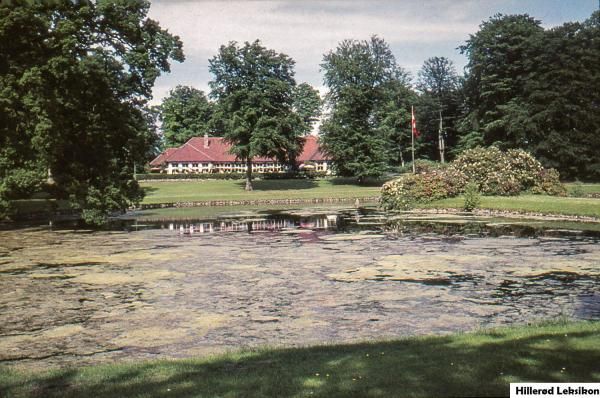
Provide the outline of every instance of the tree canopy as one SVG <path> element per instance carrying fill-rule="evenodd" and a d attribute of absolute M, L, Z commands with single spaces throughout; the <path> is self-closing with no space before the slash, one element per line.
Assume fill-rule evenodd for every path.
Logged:
<path fill-rule="evenodd" d="M 600 76 L 597 66 L 600 62 L 600 34 L 599 25 L 600 12 L 596 11 L 585 23 L 569 23 L 547 30 L 542 29 L 540 22 L 526 15 L 497 15 L 482 24 L 480 30 L 472 36 L 462 50 L 469 58 L 465 90 L 468 112 L 462 123 L 463 142 L 482 143 L 486 145 L 496 145 L 502 148 L 520 148 L 528 150 L 541 160 L 545 166 L 557 168 L 564 177 L 600 178 L 600 160 L 597 155 L 600 150 L 600 113 L 598 107 L 600 100 Z"/>
<path fill-rule="evenodd" d="M 470 37 L 466 44 L 459 49 L 468 57 L 467 71 L 465 87 L 472 125 L 467 127 L 478 132 L 486 145 L 496 145 L 502 148 L 517 147 L 525 143 L 526 138 L 521 132 L 507 129 L 511 127 L 507 116 L 514 110 L 523 109 L 520 104 L 526 79 L 534 64 L 533 60 L 532 43 L 543 35 L 542 23 L 527 15 L 507 15 L 497 14 L 481 24 L 478 32 Z"/>
<path fill-rule="evenodd" d="M 318 91 L 307 83 L 301 83 L 295 87 L 293 95 L 293 111 L 298 114 L 302 122 L 300 126 L 301 134 L 308 134 L 312 130 L 313 126 L 321 115 L 322 101 Z"/>
<path fill-rule="evenodd" d="M 210 84 L 212 97 L 216 99 L 218 117 L 223 125 L 225 139 L 232 144 L 231 151 L 239 159 L 246 161 L 247 169 L 246 190 L 252 190 L 252 158 L 257 157 L 267 157 L 275 159 L 282 163 L 292 163 L 301 151 L 304 141 L 302 137 L 307 131 L 306 125 L 315 117 L 316 113 L 311 114 L 309 106 L 298 106 L 297 86 L 294 77 L 294 61 L 288 56 L 265 47 L 257 40 L 251 43 L 245 42 L 242 46 L 235 42 L 221 46 L 218 54 L 209 61 L 209 69 L 214 77 Z M 317 112 L 314 106 L 311 111 Z M 299 90 L 307 91 L 306 87 Z"/>
<path fill-rule="evenodd" d="M 335 50 L 325 54 L 321 66 L 324 73 L 324 81 L 329 90 L 326 99 L 328 112 L 321 127 L 321 141 L 324 149 L 332 158 L 337 173 L 343 176 L 354 176 L 360 179 L 380 176 L 387 170 L 394 151 L 398 152 L 400 148 L 393 144 L 394 138 L 399 141 L 397 129 L 408 129 L 410 116 L 401 111 L 391 115 L 383 110 L 393 111 L 404 98 L 408 81 L 407 73 L 396 64 L 395 58 L 386 42 L 376 35 L 367 40 L 343 40 Z"/>
<path fill-rule="evenodd" d="M 161 72 L 168 71 L 170 60 L 183 61 L 180 39 L 161 28 L 156 21 L 147 18 L 150 2 L 141 0 L 98 1 L 14 2 L 0 6 L 0 198 L 4 200 L 25 197 L 43 186 L 49 171 L 55 183 L 50 187 L 58 198 L 68 199 L 76 207 L 83 209 L 84 219 L 100 223 L 108 212 L 124 209 L 132 202 L 141 199 L 142 193 L 132 176 L 134 163 L 144 164 L 156 138 L 149 129 L 147 114 L 144 109 L 155 80 Z"/>
<path fill-rule="evenodd" d="M 444 57 L 433 57 L 426 60 L 418 73 L 417 88 L 420 93 L 418 108 L 421 119 L 420 129 L 422 136 L 420 140 L 419 155 L 434 160 L 441 160 L 440 139 L 443 140 L 443 147 L 451 150 L 456 147 L 457 137 L 456 125 L 463 112 L 462 81 L 458 75 L 452 61 Z M 450 152 L 443 150 L 445 160 Z M 443 129 L 440 138 L 440 127 Z"/>
<path fill-rule="evenodd" d="M 163 100 L 160 106 L 160 119 L 162 123 L 161 128 L 163 135 L 163 143 L 165 147 L 177 147 L 185 143 L 191 138 L 195 136 L 207 134 L 211 131 L 211 121 L 214 105 L 210 102 L 202 91 L 189 86 L 184 86 L 180 85 L 170 91 L 168 96 Z"/>

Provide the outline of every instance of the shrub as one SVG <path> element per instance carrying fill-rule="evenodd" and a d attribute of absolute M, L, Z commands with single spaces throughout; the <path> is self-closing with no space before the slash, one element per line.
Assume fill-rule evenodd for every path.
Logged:
<path fill-rule="evenodd" d="M 511 149 L 506 152 L 506 156 L 509 158 L 510 166 L 510 171 L 511 173 L 521 186 L 521 191 L 530 189 L 538 182 L 540 173 L 541 173 L 545 170 L 539 161 L 538 161 L 529 153 L 519 149 Z"/>
<path fill-rule="evenodd" d="M 537 194 L 545 194 L 555 196 L 567 196 L 567 190 L 565 186 L 561 183 L 559 178 L 560 176 L 558 171 L 554 169 L 542 169 L 538 174 L 537 178 L 534 185 L 531 190 L 532 193 Z M 581 196 L 585 196 L 580 186 L 582 192 Z"/>
<path fill-rule="evenodd" d="M 38 170 L 34 169 L 29 170 L 20 168 L 11 171 L 10 173 L 0 180 L 2 195 L 5 199 L 20 199 L 29 198 L 34 193 L 40 190 L 44 181 L 45 175 Z"/>
<path fill-rule="evenodd" d="M 381 206 L 387 210 L 394 209 L 403 210 L 407 210 L 413 207 L 418 203 L 424 203 L 449 197 L 455 196 L 461 192 L 466 182 L 465 175 L 455 170 L 444 170 L 442 171 L 434 171 L 418 174 L 406 174 L 383 185 L 381 197 Z"/>
<path fill-rule="evenodd" d="M 463 192 L 464 189 L 468 182 L 466 175 L 461 171 L 453 167 L 449 167 L 441 172 L 447 185 L 448 197 L 453 197 L 458 195 Z"/>
<path fill-rule="evenodd" d="M 572 189 L 569 193 L 570 196 L 575 197 L 581 198 L 586 196 L 585 192 L 583 188 L 583 184 L 579 181 L 577 179 L 573 185 Z"/>
<path fill-rule="evenodd" d="M 536 193 L 541 193 L 551 195 L 566 195 L 566 188 L 560 183 L 558 171 L 552 169 L 546 170 L 533 156 L 524 151 L 515 149 L 504 152 L 495 147 L 488 148 L 477 148 L 465 151 L 453 162 L 446 166 L 432 166 L 427 162 L 423 163 L 425 171 L 418 174 L 404 174 L 399 178 L 383 185 L 381 199 L 381 206 L 385 209 L 410 209 L 416 204 L 455 196 L 465 192 L 465 210 L 469 211 L 475 208 L 479 203 L 479 194 L 490 195 L 516 195 L 526 190 Z M 469 191 L 464 191 L 469 182 Z"/>
<path fill-rule="evenodd" d="M 480 192 L 485 195 L 516 195 L 526 190 L 532 190 L 554 195 L 560 194 L 564 189 L 559 181 L 558 174 L 544 169 L 540 162 L 535 159 L 531 154 L 519 149 L 514 149 L 504 152 L 495 147 L 483 148 L 479 147 L 464 152 L 458 156 L 451 166 L 463 172 L 469 181 L 477 183 Z"/>
<path fill-rule="evenodd" d="M 464 202 L 463 209 L 468 212 L 471 212 L 479 206 L 481 201 L 480 194 L 478 189 L 478 185 L 474 182 L 471 182 L 466 185 L 464 195 Z"/>

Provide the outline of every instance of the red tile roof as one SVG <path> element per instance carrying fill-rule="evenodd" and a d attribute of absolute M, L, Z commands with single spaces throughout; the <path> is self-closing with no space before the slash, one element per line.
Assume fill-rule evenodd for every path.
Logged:
<path fill-rule="evenodd" d="M 313 161 L 317 161 L 330 160 L 328 156 L 322 152 L 320 146 L 318 142 L 318 137 L 310 135 L 306 137 L 304 147 L 302 152 L 298 159 L 299 162 Z"/>
<path fill-rule="evenodd" d="M 228 152 L 232 146 L 221 137 L 194 137 L 178 148 L 169 148 L 150 163 L 151 166 L 158 166 L 167 162 L 211 162 L 215 163 L 232 162 L 236 162 L 236 156 Z M 302 152 L 298 159 L 299 162 L 329 160 L 321 151 L 318 142 L 318 138 L 314 136 L 308 136 L 305 140 L 305 144 Z M 253 162 L 271 162 L 274 160 L 267 158 L 254 158 Z M 208 141 L 205 148 L 205 138 Z"/>
<path fill-rule="evenodd" d="M 160 154 L 153 160 L 150 162 L 150 166 L 157 167 L 161 166 L 166 160 L 177 148 L 168 148 Z"/>

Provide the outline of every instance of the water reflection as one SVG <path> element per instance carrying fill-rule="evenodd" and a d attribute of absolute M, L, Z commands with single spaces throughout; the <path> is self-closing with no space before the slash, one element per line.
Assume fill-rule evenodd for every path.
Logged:
<path fill-rule="evenodd" d="M 337 232 L 367 232 L 384 233 L 390 236 L 415 236 L 425 234 L 443 235 L 451 239 L 462 236 L 493 237 L 508 236 L 522 238 L 545 237 L 568 238 L 573 237 L 595 239 L 600 238 L 600 225 L 595 223 L 547 221 L 520 219 L 503 219 L 484 217 L 460 216 L 422 216 L 406 215 L 392 217 L 373 208 L 351 208 L 312 214 L 302 210 L 294 211 L 256 211 L 211 218 L 175 220 L 171 219 L 139 221 L 135 219 L 131 220 L 120 220 L 112 224 L 113 229 L 135 230 L 152 229 L 167 229 L 181 235 L 200 235 L 213 233 L 250 232 L 278 232 L 299 229 L 319 231 L 326 230 Z"/>
<path fill-rule="evenodd" d="M 221 220 L 178 222 L 161 223 L 159 228 L 177 232 L 181 235 L 197 235 L 213 233 L 244 232 L 250 233 L 254 232 L 275 231 L 280 231 L 290 229 L 329 230 L 338 228 L 338 223 L 339 215 L 335 214 L 324 215 L 326 214 L 307 217 L 294 217 L 287 218 L 279 217 L 275 217 L 267 219 L 251 219 Z"/>

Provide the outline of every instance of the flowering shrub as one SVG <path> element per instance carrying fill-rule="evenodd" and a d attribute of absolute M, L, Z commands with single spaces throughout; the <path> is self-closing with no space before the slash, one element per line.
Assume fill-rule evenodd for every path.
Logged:
<path fill-rule="evenodd" d="M 470 149 L 459 155 L 455 161 L 444 167 L 439 167 L 424 163 L 423 172 L 416 174 L 405 174 L 397 179 L 386 183 L 382 189 L 381 204 L 384 209 L 397 209 L 404 210 L 412 208 L 416 204 L 456 196 L 463 193 L 468 183 L 472 184 L 471 190 L 486 195 L 515 195 L 528 190 L 534 193 L 554 195 L 566 195 L 566 188 L 560 183 L 558 171 L 552 169 L 546 170 L 533 156 L 523 150 L 515 149 L 504 152 L 495 147 Z"/>
<path fill-rule="evenodd" d="M 466 185 L 464 195 L 464 199 L 463 210 L 468 211 L 466 212 L 471 212 L 479 206 L 480 202 L 480 195 L 478 191 L 478 187 L 476 183 L 471 182 Z"/>
<path fill-rule="evenodd" d="M 532 186 L 531 192 L 535 194 L 545 194 L 555 196 L 567 196 L 567 190 L 565 186 L 560 182 L 559 177 L 559 172 L 554 169 L 544 169 L 539 172 L 536 180 L 533 187 Z"/>
<path fill-rule="evenodd" d="M 480 192 L 485 195 L 515 195 L 538 186 L 539 193 L 550 193 L 560 190 L 557 186 L 552 189 L 549 188 L 552 184 L 548 181 L 549 192 L 540 185 L 542 179 L 546 175 L 543 166 L 531 154 L 519 149 L 513 149 L 503 152 L 495 147 L 484 148 L 480 147 L 463 152 L 453 163 L 451 167 L 458 169 L 466 175 L 468 180 L 478 184 Z M 556 174 L 555 182 L 560 183 Z"/>
<path fill-rule="evenodd" d="M 456 170 L 447 169 L 427 172 L 419 174 L 405 174 L 397 179 L 388 182 L 382 186 L 381 203 L 382 207 L 387 210 L 392 209 L 407 210 L 413 207 L 417 203 L 424 203 L 458 195 L 463 189 L 466 182 L 466 178 L 463 174 Z"/>

